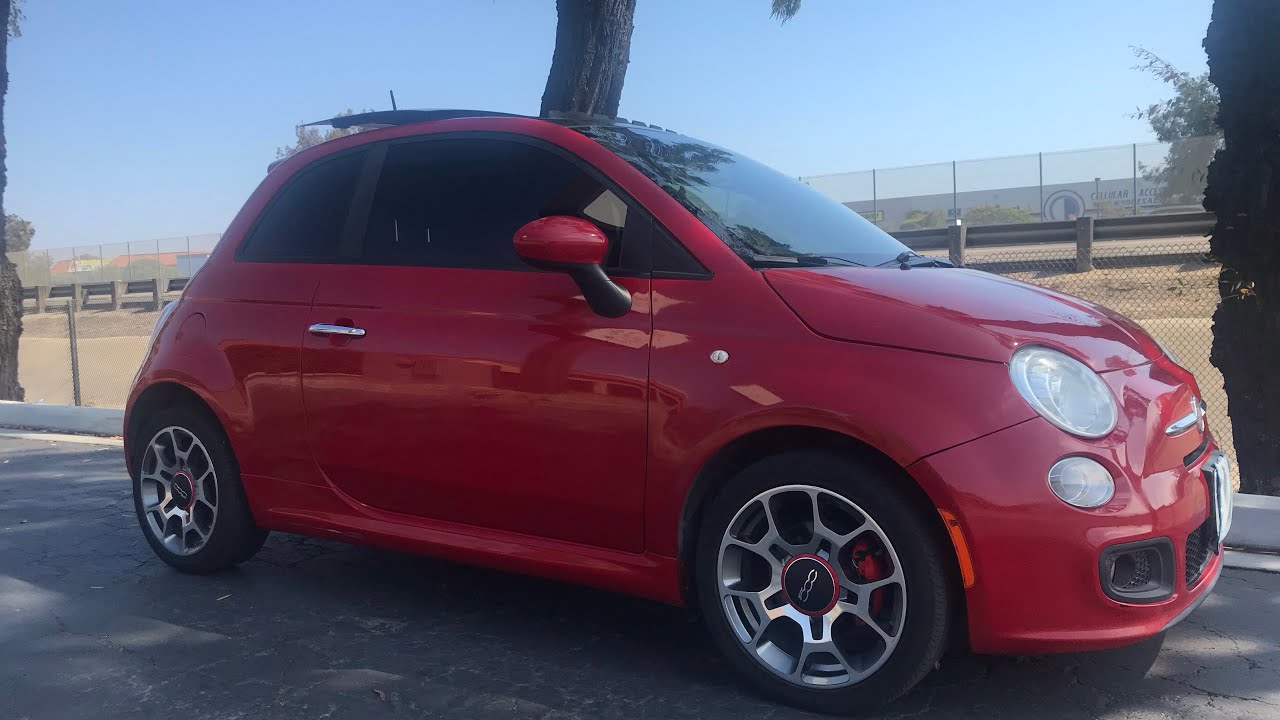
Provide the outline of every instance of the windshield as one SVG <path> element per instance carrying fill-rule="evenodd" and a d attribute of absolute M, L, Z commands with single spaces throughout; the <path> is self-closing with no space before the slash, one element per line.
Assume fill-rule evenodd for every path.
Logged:
<path fill-rule="evenodd" d="M 681 203 L 748 263 L 763 258 L 824 258 L 866 265 L 876 265 L 892 260 L 908 248 L 853 211 L 807 185 L 748 158 L 719 147 L 673 133 L 639 127 L 589 126 L 574 128 L 623 157 Z"/>

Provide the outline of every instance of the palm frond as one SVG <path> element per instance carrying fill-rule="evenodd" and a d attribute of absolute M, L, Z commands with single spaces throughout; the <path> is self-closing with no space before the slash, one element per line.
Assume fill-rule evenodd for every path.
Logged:
<path fill-rule="evenodd" d="M 772 0 L 772 8 L 771 17 L 778 19 L 784 24 L 795 16 L 799 11 L 801 4 L 801 0 Z"/>

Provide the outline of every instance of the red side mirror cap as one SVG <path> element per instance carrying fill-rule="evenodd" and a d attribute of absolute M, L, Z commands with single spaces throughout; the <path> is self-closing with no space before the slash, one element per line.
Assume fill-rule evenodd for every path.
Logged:
<path fill-rule="evenodd" d="M 608 240 L 601 230 L 588 220 L 576 217 L 559 215 L 536 219 L 521 227 L 514 235 L 513 242 L 517 254 L 528 263 L 542 268 L 567 270 L 575 267 L 604 264 L 608 251 Z"/>

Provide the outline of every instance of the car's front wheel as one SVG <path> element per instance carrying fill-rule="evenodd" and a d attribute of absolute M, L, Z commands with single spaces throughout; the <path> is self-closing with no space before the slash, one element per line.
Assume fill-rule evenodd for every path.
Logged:
<path fill-rule="evenodd" d="M 186 572 L 205 573 L 226 569 L 250 558 L 262 545 L 268 533 L 255 525 L 240 482 L 237 464 L 228 440 L 214 419 L 202 408 L 180 405 L 161 409 L 145 420 L 136 437 L 147 444 L 136 449 L 133 484 L 136 513 L 143 533 L 156 555 L 173 567 Z"/>
<path fill-rule="evenodd" d="M 831 713 L 860 713 L 898 698 L 927 674 L 943 653 L 948 628 L 949 588 L 937 535 L 895 478 L 874 464 L 820 451 L 793 451 L 765 458 L 749 466 L 725 486 L 711 502 L 701 526 L 695 579 L 701 608 L 713 636 L 732 665 L 755 686 L 775 698 L 812 710 Z"/>

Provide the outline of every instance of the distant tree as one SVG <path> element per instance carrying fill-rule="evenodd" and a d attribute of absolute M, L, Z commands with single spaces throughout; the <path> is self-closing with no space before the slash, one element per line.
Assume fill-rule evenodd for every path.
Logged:
<path fill-rule="evenodd" d="M 945 210 L 939 209 L 928 211 L 917 209 L 910 211 L 900 224 L 899 231 L 905 231 L 940 228 L 945 226 L 947 217 Z"/>
<path fill-rule="evenodd" d="M 36 230 L 31 222 L 26 220 L 15 214 L 7 214 L 5 218 L 4 233 L 7 252 L 23 252 L 29 249 Z"/>
<path fill-rule="evenodd" d="M 295 128 L 296 138 L 294 145 L 277 148 L 276 155 L 277 159 L 285 159 L 300 151 L 327 141 L 357 133 L 368 128 L 356 127 L 343 129 L 335 128 L 330 128 L 323 130 L 317 127 L 300 125 Z M 353 110 L 349 108 L 335 116 L 337 117 L 349 116 L 355 114 Z"/>
<path fill-rule="evenodd" d="M 24 400 L 23 390 L 18 381 L 18 342 L 22 327 L 22 285 L 16 267 L 8 258 L 7 233 L 0 229 L 0 400 Z M 0 214 L 3 214 L 3 193 L 7 183 L 6 154 L 3 115 L 5 98 L 8 88 L 7 51 L 9 37 L 20 37 L 23 17 L 20 3 L 12 0 L 0 0 L 0 11 L 8 20 L 6 32 L 0 34 Z"/>
<path fill-rule="evenodd" d="M 970 208 L 963 213 L 963 223 L 968 226 L 981 226 L 1003 224 L 1010 224 L 1035 222 L 1037 218 L 1029 211 L 1018 206 L 1007 207 L 996 204 L 988 204 Z"/>
<path fill-rule="evenodd" d="M 1203 199 L 1208 166 L 1221 143 L 1221 133 L 1216 122 L 1220 95 L 1207 74 L 1193 75 L 1179 70 L 1171 64 L 1144 48 L 1134 47 L 1133 52 L 1143 64 L 1134 68 L 1148 72 L 1173 88 L 1175 96 L 1162 102 L 1153 104 L 1135 113 L 1134 117 L 1147 120 L 1160 142 L 1170 144 L 1164 163 L 1141 167 L 1144 178 L 1160 187 L 1161 205 L 1200 205 Z"/>

